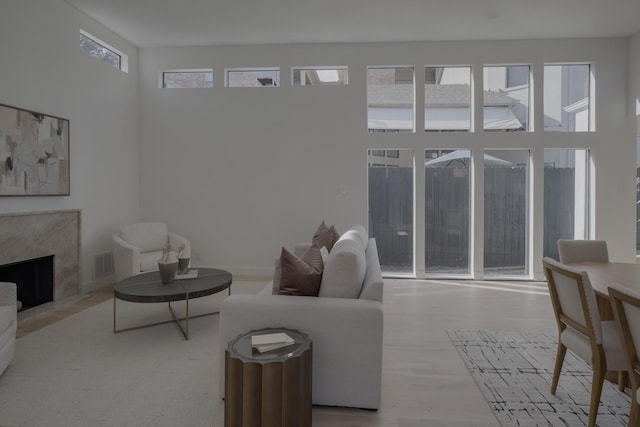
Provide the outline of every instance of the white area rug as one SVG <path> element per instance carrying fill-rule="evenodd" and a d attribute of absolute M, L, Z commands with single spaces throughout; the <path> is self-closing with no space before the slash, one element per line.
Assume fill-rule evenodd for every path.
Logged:
<path fill-rule="evenodd" d="M 447 331 L 451 340 L 503 427 L 518 426 L 587 426 L 591 386 L 592 370 L 584 361 L 567 351 L 556 395 L 551 395 L 550 390 L 557 346 L 557 339 L 554 335 L 513 332 L 471 331 Z M 616 385 L 605 380 L 597 421 L 597 426 L 618 427 L 627 427 L 630 404 L 629 394 L 619 392 Z"/>
<path fill-rule="evenodd" d="M 15 357 L 0 379 L 0 427 L 18 427 L 187 426 L 222 426 L 223 403 L 218 392 L 218 314 L 190 321 L 190 341 L 185 341 L 175 323 L 113 334 L 113 302 L 109 300 L 17 340 Z M 137 304 L 118 301 L 118 328 L 171 319 L 167 304 Z M 221 296 L 215 295 L 191 301 L 191 315 L 217 310 Z M 184 309 L 184 301 L 171 304 L 181 314 Z"/>

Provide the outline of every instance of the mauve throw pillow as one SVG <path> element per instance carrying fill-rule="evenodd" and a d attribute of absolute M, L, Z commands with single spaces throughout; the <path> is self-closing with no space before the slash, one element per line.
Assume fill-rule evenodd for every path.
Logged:
<path fill-rule="evenodd" d="M 314 234 L 312 238 L 312 243 L 317 243 L 319 248 L 325 246 L 329 252 L 340 237 L 334 226 L 328 227 L 323 220 L 322 222 Z"/>
<path fill-rule="evenodd" d="M 275 295 L 279 294 L 280 283 L 281 277 L 281 262 L 279 258 L 276 263 L 276 267 L 274 271 L 273 279 L 272 284 L 272 294 Z"/>
<path fill-rule="evenodd" d="M 315 243 L 299 258 L 287 250 L 286 248 L 282 248 L 280 260 L 280 276 L 279 295 L 285 295 L 314 296 L 318 295 L 322 273 L 323 264 L 320 249 Z"/>

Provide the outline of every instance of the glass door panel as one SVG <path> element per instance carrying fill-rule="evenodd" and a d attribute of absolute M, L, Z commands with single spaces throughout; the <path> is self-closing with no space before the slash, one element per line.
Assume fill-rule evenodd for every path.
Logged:
<path fill-rule="evenodd" d="M 384 275 L 414 275 L 414 154 L 413 150 L 403 149 L 396 149 L 390 150 L 378 149 L 368 151 L 369 232 L 376 240 L 381 267 Z"/>
<path fill-rule="evenodd" d="M 557 239 L 588 239 L 588 160 L 589 154 L 588 150 L 562 149 L 544 149 L 544 244 L 543 256 L 558 259 Z"/>
<path fill-rule="evenodd" d="M 516 276 L 528 274 L 527 256 L 528 252 L 528 213 L 529 188 L 528 184 L 529 174 L 529 150 L 486 150 L 484 157 L 484 270 L 485 276 Z"/>
<path fill-rule="evenodd" d="M 445 274 L 449 275 L 470 274 L 470 247 L 469 243 L 470 217 L 470 178 L 471 150 L 425 150 L 425 273 L 430 274 Z"/>

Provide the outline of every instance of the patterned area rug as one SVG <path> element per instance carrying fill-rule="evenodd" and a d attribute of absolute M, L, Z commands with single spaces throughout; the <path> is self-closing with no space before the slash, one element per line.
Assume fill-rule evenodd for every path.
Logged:
<path fill-rule="evenodd" d="M 475 331 L 454 330 L 447 332 L 450 338 L 502 426 L 587 426 L 590 397 L 592 370 L 584 361 L 568 351 L 563 365 L 556 396 L 551 395 L 550 390 L 557 346 L 557 339 L 555 335 L 513 332 Z M 617 386 L 605 380 L 596 426 L 627 427 L 630 405 L 630 395 L 617 391 Z"/>

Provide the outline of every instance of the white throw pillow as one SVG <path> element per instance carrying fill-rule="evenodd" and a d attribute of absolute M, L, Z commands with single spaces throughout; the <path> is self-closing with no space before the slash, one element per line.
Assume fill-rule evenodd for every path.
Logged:
<path fill-rule="evenodd" d="M 365 252 L 360 240 L 357 236 L 344 234 L 335 244 L 331 250 L 325 264 L 318 296 L 323 297 L 352 298 L 358 298 L 360 294 L 366 270 Z"/>
<path fill-rule="evenodd" d="M 365 249 L 365 251 L 368 244 L 369 237 L 367 232 L 364 226 L 357 224 L 350 228 L 350 231 L 356 232 L 358 236 L 362 243 Z"/>

